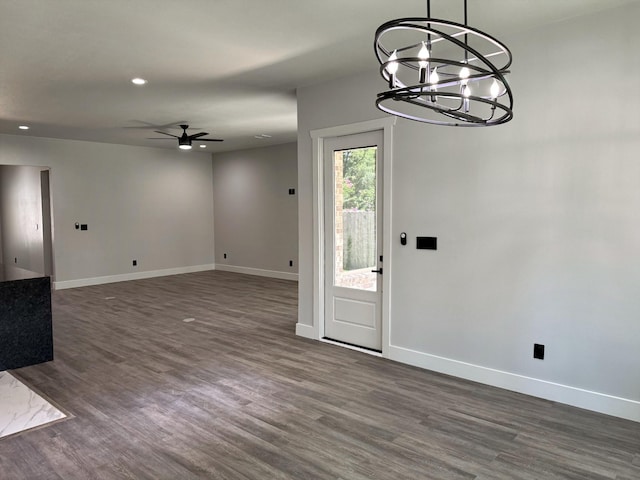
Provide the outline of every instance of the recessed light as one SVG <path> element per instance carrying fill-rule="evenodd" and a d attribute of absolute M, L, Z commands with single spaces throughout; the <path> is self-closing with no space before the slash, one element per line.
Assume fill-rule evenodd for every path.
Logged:
<path fill-rule="evenodd" d="M 265 134 L 261 134 L 259 135 L 255 135 L 254 138 L 258 139 L 262 139 L 271 138 L 271 135 Z"/>
<path fill-rule="evenodd" d="M 20 125 L 18 128 L 22 130 L 28 130 L 30 127 L 26 125 Z"/>
<path fill-rule="evenodd" d="M 206 148 L 206 145 L 201 145 L 198 147 L 202 148 Z"/>
<path fill-rule="evenodd" d="M 145 85 L 147 82 L 148 81 L 142 78 L 136 77 L 131 80 L 132 83 L 136 85 Z"/>

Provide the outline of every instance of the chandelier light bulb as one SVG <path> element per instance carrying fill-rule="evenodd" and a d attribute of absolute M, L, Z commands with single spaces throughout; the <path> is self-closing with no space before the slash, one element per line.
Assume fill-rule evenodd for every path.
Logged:
<path fill-rule="evenodd" d="M 388 74 L 389 89 L 394 89 L 396 86 L 396 73 L 399 67 L 397 60 L 397 52 L 395 49 L 392 54 L 388 58 L 388 63 L 386 67 Z"/>
<path fill-rule="evenodd" d="M 437 72 L 437 68 L 438 67 L 434 68 L 430 76 L 430 82 L 432 85 L 438 83 L 440 79 L 438 74 Z M 432 88 L 437 89 L 437 85 Z"/>
<path fill-rule="evenodd" d="M 495 78 L 490 88 L 490 95 L 492 99 L 496 99 L 499 96 L 500 92 L 500 86 L 497 80 Z"/>
<path fill-rule="evenodd" d="M 418 54 L 419 59 L 420 57 L 419 66 L 422 68 L 426 68 L 428 64 L 428 60 L 430 56 L 429 51 L 425 43 L 426 42 L 422 42 L 422 46 Z"/>
<path fill-rule="evenodd" d="M 467 67 L 463 67 L 460 71 L 459 76 L 462 81 L 462 85 L 467 85 L 467 80 L 470 75 L 470 71 Z"/>
<path fill-rule="evenodd" d="M 469 86 L 465 84 L 463 87 L 462 93 L 463 97 L 463 104 L 464 112 L 467 113 L 470 111 L 470 102 L 469 98 L 471 94 L 471 90 Z"/>
<path fill-rule="evenodd" d="M 392 54 L 389 56 L 388 60 L 389 62 L 387 66 L 387 70 L 390 75 L 395 75 L 397 72 L 399 65 L 398 67 L 397 58 L 397 52 L 395 49 Z"/>

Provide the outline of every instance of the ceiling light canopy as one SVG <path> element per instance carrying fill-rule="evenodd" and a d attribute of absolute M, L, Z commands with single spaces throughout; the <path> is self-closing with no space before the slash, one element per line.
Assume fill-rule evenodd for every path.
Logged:
<path fill-rule="evenodd" d="M 389 89 L 377 95 L 376 106 L 387 113 L 412 120 L 439 125 L 456 126 L 490 126 L 509 122 L 513 117 L 513 95 L 505 77 L 512 62 L 512 54 L 506 46 L 491 36 L 477 29 L 467 26 L 467 0 L 464 0 L 464 24 L 431 18 L 430 0 L 427 0 L 427 18 L 403 18 L 390 21 L 380 26 L 376 31 L 374 47 L 380 66 L 380 73 L 387 82 Z"/>

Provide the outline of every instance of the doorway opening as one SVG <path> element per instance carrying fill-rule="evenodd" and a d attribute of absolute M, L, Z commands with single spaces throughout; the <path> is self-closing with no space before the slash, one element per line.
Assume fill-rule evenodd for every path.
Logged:
<path fill-rule="evenodd" d="M 313 150 L 313 221 L 314 225 L 313 248 L 313 324 L 308 327 L 312 337 L 320 340 L 330 338 L 330 342 L 369 352 L 376 351 L 388 357 L 390 322 L 389 318 L 391 281 L 388 273 L 391 269 L 390 247 L 391 235 L 391 200 L 392 128 L 395 123 L 394 116 L 382 119 L 311 131 Z M 358 332 L 356 337 L 344 335 L 345 331 Z"/>
<path fill-rule="evenodd" d="M 383 132 L 379 131 L 335 137 L 326 139 L 324 156 L 325 166 L 324 187 L 325 217 L 324 221 L 325 237 L 324 253 L 325 261 L 325 338 L 381 352 L 382 344 L 382 283 L 379 278 L 383 275 L 382 213 L 383 195 L 380 187 L 382 178 Z"/>
<path fill-rule="evenodd" d="M 49 276 L 54 274 L 51 197 L 50 190 L 50 171 L 49 167 L 14 165 L 0 165 L 0 264 L 16 267 Z"/>

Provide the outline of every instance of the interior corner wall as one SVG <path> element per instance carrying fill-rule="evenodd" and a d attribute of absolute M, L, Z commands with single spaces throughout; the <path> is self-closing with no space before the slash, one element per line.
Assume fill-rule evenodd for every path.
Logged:
<path fill-rule="evenodd" d="M 2 242 L 3 247 L 0 262 L 43 274 L 45 274 L 43 236 L 41 190 L 40 167 L 14 166 L 0 166 L 0 231 L 4 234 Z"/>
<path fill-rule="evenodd" d="M 213 177 L 215 248 L 216 268 L 220 269 L 287 279 L 297 279 L 298 264 L 297 148 L 295 143 L 213 154 Z M 289 194 L 289 189 L 295 189 L 296 194 Z"/>
<path fill-rule="evenodd" d="M 89 142 L 10 135 L 0 135 L 0 165 L 40 165 L 50 167 L 50 185 L 53 219 L 54 276 L 56 288 L 61 288 L 213 268 L 213 198 L 210 154 Z M 75 223 L 87 224 L 88 230 L 75 229 Z M 132 265 L 134 258 L 139 265 Z"/>
<path fill-rule="evenodd" d="M 460 376 L 640 421 L 640 321 L 640 118 L 628 113 L 640 105 L 640 61 L 638 56 L 640 5 L 635 3 L 501 39 L 512 49 L 514 60 L 509 79 L 515 95 L 514 120 L 500 127 L 471 129 L 439 127 L 399 119 L 394 129 L 391 221 L 393 239 L 405 230 L 410 238 L 408 246 L 392 243 L 390 344 L 391 358 Z M 311 325 L 313 300 L 312 145 L 309 131 L 382 117 L 373 104 L 377 93 L 386 87 L 374 64 L 370 72 L 298 90 L 300 222 L 299 324 Z M 438 251 L 416 250 L 415 237 L 438 236 Z M 546 344 L 545 360 L 533 359 L 533 343 Z"/>

